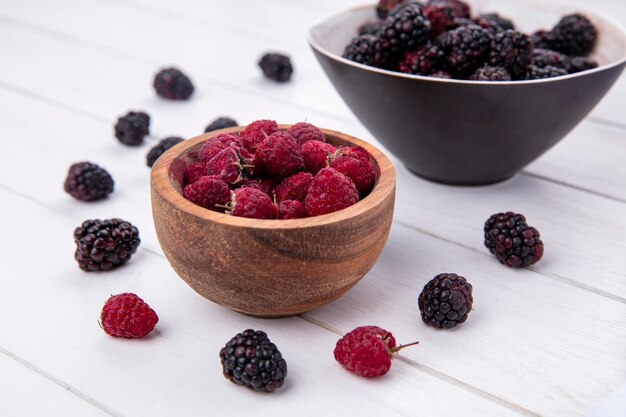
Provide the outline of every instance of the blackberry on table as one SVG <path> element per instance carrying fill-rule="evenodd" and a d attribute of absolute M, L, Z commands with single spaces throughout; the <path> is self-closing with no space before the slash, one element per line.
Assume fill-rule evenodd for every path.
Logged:
<path fill-rule="evenodd" d="M 160 97 L 171 100 L 186 100 L 194 93 L 194 87 L 189 77 L 179 70 L 175 68 L 167 68 L 158 72 L 155 77 L 153 83 L 156 92 Z"/>
<path fill-rule="evenodd" d="M 523 77 L 529 64 L 530 64 L 533 47 L 529 37 L 522 33 L 511 30 L 506 30 L 495 34 L 492 41 L 489 56 L 489 65 L 503 67 L 507 69 L 514 79 L 518 79 Z"/>
<path fill-rule="evenodd" d="M 479 81 L 511 81 L 511 76 L 505 68 L 501 67 L 494 67 L 486 66 L 478 69 L 470 76 L 470 80 Z"/>
<path fill-rule="evenodd" d="M 551 66 L 547 66 L 542 68 L 534 65 L 529 65 L 526 73 L 524 79 L 527 80 L 532 80 L 552 78 L 560 76 L 567 75 L 568 71 L 562 68 Z"/>
<path fill-rule="evenodd" d="M 423 322 L 432 327 L 439 328 L 449 329 L 466 321 L 473 305 L 472 286 L 464 277 L 453 273 L 443 273 L 437 275 L 425 285 L 418 298 L 418 305 Z"/>
<path fill-rule="evenodd" d="M 151 148 L 146 157 L 147 166 L 152 167 L 158 158 L 169 149 L 179 143 L 183 141 L 184 139 L 180 137 L 168 137 L 163 139 L 157 144 Z"/>
<path fill-rule="evenodd" d="M 486 30 L 477 25 L 470 25 L 466 26 L 462 26 L 444 33 L 439 38 L 440 44 L 446 55 L 449 67 L 454 72 L 462 74 L 471 72 L 485 61 L 488 57 L 492 41 L 492 35 Z"/>
<path fill-rule="evenodd" d="M 399 7 L 386 19 L 382 25 L 379 33 L 379 37 L 382 43 L 382 47 L 386 49 L 388 48 L 392 53 L 396 53 L 412 49 L 424 41 L 429 37 L 431 26 L 430 21 L 423 15 L 421 6 L 417 3 L 409 3 Z"/>
<path fill-rule="evenodd" d="M 587 56 L 593 49 L 596 43 L 597 37 L 597 30 L 591 21 L 581 14 L 572 14 L 562 18 L 552 30 L 548 34 L 548 43 L 551 49 L 555 50 L 569 56 Z"/>
<path fill-rule="evenodd" d="M 138 229 L 129 222 L 115 218 L 104 220 L 87 220 L 74 230 L 74 239 L 77 246 L 75 258 L 80 268 L 87 271 L 109 270 L 128 261 L 136 251 L 140 243 Z"/>
<path fill-rule="evenodd" d="M 284 54 L 276 53 L 267 53 L 263 55 L 258 64 L 266 78 L 270 79 L 277 82 L 286 82 L 290 80 L 293 72 L 293 67 L 290 58 Z"/>
<path fill-rule="evenodd" d="M 103 168 L 95 164 L 88 162 L 79 162 L 71 165 L 68 172 L 64 185 L 64 190 L 78 200 L 87 201 L 94 201 L 106 198 L 114 189 L 114 182 L 110 174 Z"/>
<path fill-rule="evenodd" d="M 544 247 L 538 230 L 528 225 L 525 218 L 522 214 L 511 212 L 493 214 L 486 222 L 484 226 L 484 244 L 497 258 L 501 263 L 511 267 L 519 268 L 531 265 L 539 261 L 543 257 Z"/>
<path fill-rule="evenodd" d="M 445 65 L 445 55 L 438 45 L 429 41 L 424 45 L 415 51 L 405 53 L 403 59 L 399 64 L 399 70 L 406 73 L 424 75 L 430 75 L 436 71 L 444 69 Z"/>
<path fill-rule="evenodd" d="M 144 112 L 134 112 L 132 111 L 119 118 L 114 128 L 115 136 L 121 143 L 131 146 L 136 146 L 142 144 L 145 136 L 149 134 L 150 117 Z"/>
<path fill-rule="evenodd" d="M 389 58 L 389 52 L 383 45 L 379 38 L 373 35 L 361 35 L 354 38 L 346 47 L 342 56 L 345 58 L 355 62 L 376 67 L 384 67 Z"/>
<path fill-rule="evenodd" d="M 238 125 L 237 121 L 229 117 L 219 117 L 211 122 L 205 129 L 205 133 L 226 128 L 239 126 Z"/>

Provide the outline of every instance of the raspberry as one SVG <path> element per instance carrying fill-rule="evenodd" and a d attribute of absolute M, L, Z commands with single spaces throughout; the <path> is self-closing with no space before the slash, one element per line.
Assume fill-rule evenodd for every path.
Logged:
<path fill-rule="evenodd" d="M 567 70 L 559 68 L 552 66 L 548 66 L 541 68 L 534 65 L 529 65 L 526 74 L 524 78 L 526 80 L 531 80 L 551 78 L 566 75 L 568 74 Z"/>
<path fill-rule="evenodd" d="M 286 200 L 296 200 L 302 202 L 304 202 L 307 192 L 312 180 L 313 175 L 307 172 L 299 172 L 285 179 L 275 188 L 274 192 L 276 200 L 279 203 Z"/>
<path fill-rule="evenodd" d="M 116 138 L 123 144 L 131 146 L 136 146 L 142 144 L 145 136 L 149 134 L 150 117 L 145 112 L 134 112 L 132 111 L 119 118 L 114 128 Z"/>
<path fill-rule="evenodd" d="M 102 329 L 108 334 L 115 337 L 134 338 L 140 338 L 149 334 L 154 328 L 158 321 L 158 317 L 154 310 L 138 296 L 132 293 L 120 293 L 122 294 L 113 295 L 107 300 L 102 309 L 99 322 Z"/>
<path fill-rule="evenodd" d="M 211 122 L 205 129 L 205 133 L 226 128 L 239 126 L 238 125 L 237 121 L 231 118 L 227 117 L 219 117 Z"/>
<path fill-rule="evenodd" d="M 185 139 L 178 137 L 168 137 L 163 139 L 157 144 L 151 148 L 146 157 L 147 166 L 152 167 L 158 158 L 169 149 L 177 144 L 182 142 Z"/>
<path fill-rule="evenodd" d="M 485 61 L 488 56 L 492 41 L 492 36 L 488 31 L 476 25 L 470 25 L 468 26 L 462 26 L 442 34 L 440 38 L 441 47 L 446 55 L 450 68 L 454 71 L 461 74 L 465 73 L 472 72 Z"/>
<path fill-rule="evenodd" d="M 73 235 L 77 248 L 75 252 L 75 258 L 80 268 L 87 271 L 109 270 L 128 261 L 136 251 L 140 243 L 138 229 L 130 223 L 120 219 L 115 218 L 104 220 L 85 220 L 81 226 L 76 228 Z"/>
<path fill-rule="evenodd" d="M 418 298 L 418 305 L 422 319 L 426 324 L 436 328 L 441 328 L 448 329 L 466 321 L 473 304 L 472 287 L 465 278 L 453 273 L 443 273 L 438 275 L 428 282 L 424 287 Z"/>
<path fill-rule="evenodd" d="M 262 143 L 258 145 L 257 150 L 254 156 L 254 165 L 259 172 L 263 172 L 274 178 L 285 178 L 305 169 L 304 161 L 297 143 L 289 133 L 282 131 L 271 134 Z"/>
<path fill-rule="evenodd" d="M 490 66 L 497 66 L 505 68 L 511 75 L 513 79 L 519 79 L 523 77 L 529 64 L 530 64 L 533 47 L 529 37 L 522 33 L 511 30 L 507 30 L 496 34 L 493 38 L 488 62 Z"/>
<path fill-rule="evenodd" d="M 423 9 L 423 14 L 431 23 L 431 36 L 435 37 L 442 33 L 454 25 L 455 13 L 453 7 L 447 1 L 434 1 L 427 3 Z"/>
<path fill-rule="evenodd" d="M 487 67 L 482 67 L 477 70 L 470 76 L 470 80 L 481 81 L 511 81 L 511 76 L 505 68 L 501 67 L 495 67 L 485 66 Z"/>
<path fill-rule="evenodd" d="M 186 75 L 176 68 L 167 68 L 158 72 L 155 76 L 153 85 L 157 94 L 158 95 L 163 98 L 173 100 L 186 100 L 194 93 L 194 87 L 190 79 Z"/>
<path fill-rule="evenodd" d="M 240 137 L 232 133 L 223 133 L 206 140 L 201 146 L 199 154 L 199 158 L 203 163 L 207 163 L 216 155 L 221 151 L 233 145 L 240 147 L 242 147 L 243 143 Z"/>
<path fill-rule="evenodd" d="M 365 158 L 350 148 L 342 148 L 329 157 L 329 167 L 333 168 L 351 179 L 354 183 L 358 192 L 361 197 L 367 195 L 373 186 L 376 178 L 376 171 L 369 159 L 369 157 Z"/>
<path fill-rule="evenodd" d="M 300 122 L 291 126 L 287 131 L 296 141 L 299 146 L 302 146 L 305 142 L 313 140 L 316 141 L 325 142 L 326 140 L 324 133 L 320 129 L 313 125 L 309 123 L 304 122 Z"/>
<path fill-rule="evenodd" d="M 272 202 L 269 196 L 260 190 L 253 188 L 239 188 L 231 192 L 231 201 L 226 205 L 227 209 L 227 214 L 232 214 L 233 216 L 262 219 L 277 219 L 278 211 L 276 204 Z"/>
<path fill-rule="evenodd" d="M 439 46 L 429 41 L 415 51 L 405 52 L 403 60 L 399 64 L 400 71 L 406 73 L 422 75 L 429 75 L 443 68 L 445 64 L 445 55 Z"/>
<path fill-rule="evenodd" d="M 345 369 L 352 373 L 365 377 L 375 377 L 383 375 L 387 373 L 391 366 L 391 360 L 399 350 L 405 347 L 417 344 L 418 342 L 411 343 L 406 345 L 396 346 L 396 342 L 391 332 L 376 326 L 361 326 L 344 335 L 337 343 L 334 352 L 334 356 L 337 362 Z"/>
<path fill-rule="evenodd" d="M 251 123 L 239 134 L 244 146 L 252 153 L 255 153 L 257 145 L 265 140 L 265 138 L 273 133 L 278 131 L 278 127 L 275 121 L 271 120 L 258 120 Z"/>
<path fill-rule="evenodd" d="M 382 22 L 378 21 L 369 21 L 360 26 L 357 31 L 358 35 L 376 35 L 378 32 L 381 26 Z"/>
<path fill-rule="evenodd" d="M 495 34 L 496 33 L 508 30 L 515 30 L 515 26 L 511 20 L 503 17 L 496 13 L 492 13 L 488 14 L 482 14 L 475 18 L 474 21 L 476 24 L 486 29 Z"/>
<path fill-rule="evenodd" d="M 455 18 L 470 18 L 471 11 L 469 4 L 466 3 L 460 0 L 429 0 L 426 5 L 433 3 L 439 3 L 441 2 L 446 3 L 452 8 L 453 12 Z"/>
<path fill-rule="evenodd" d="M 236 188 L 245 188 L 245 187 L 258 189 L 266 194 L 271 197 L 273 196 L 273 193 L 276 186 L 276 182 L 271 179 L 245 179 L 240 183 L 238 184 Z"/>
<path fill-rule="evenodd" d="M 285 200 L 280 203 L 278 209 L 278 219 L 295 219 L 308 217 L 308 214 L 304 205 L 302 202 L 294 200 Z"/>
<path fill-rule="evenodd" d="M 272 343 L 265 332 L 248 329 L 233 337 L 219 352 L 224 377 L 238 385 L 242 385 L 255 391 L 272 392 L 281 387 L 284 383 L 287 373 L 287 365 L 276 345 Z"/>
<path fill-rule="evenodd" d="M 427 39 L 430 33 L 431 27 L 430 21 L 423 15 L 419 4 L 415 3 L 409 3 L 399 7 L 386 19 L 381 28 L 379 35 L 383 49 L 389 49 L 392 53 L 396 53 L 412 49 Z"/>
<path fill-rule="evenodd" d="M 205 175 L 205 168 L 204 163 L 200 162 L 194 162 L 186 166 L 185 172 L 185 184 L 191 184 L 195 182 Z"/>
<path fill-rule="evenodd" d="M 68 172 L 64 185 L 64 190 L 76 199 L 84 201 L 94 201 L 106 198 L 114 189 L 114 182 L 110 174 L 104 169 L 95 164 L 88 162 L 79 162 L 71 165 Z"/>
<path fill-rule="evenodd" d="M 210 161 L 205 164 L 206 175 L 216 175 L 220 177 L 228 183 L 233 184 L 239 183 L 243 178 L 246 170 L 253 167 L 250 163 L 251 159 L 251 155 L 246 148 L 231 145 L 222 150 L 213 157 Z"/>
<path fill-rule="evenodd" d="M 266 78 L 270 79 L 277 82 L 286 82 L 290 80 L 293 72 L 293 67 L 288 56 L 278 53 L 267 53 L 259 60 L 258 64 Z"/>
<path fill-rule="evenodd" d="M 557 51 L 569 56 L 586 56 L 592 51 L 595 46 L 597 38 L 597 30 L 591 21 L 583 15 L 577 14 L 572 14 L 562 18 L 552 30 L 547 34 L 547 41 L 550 49 Z"/>
<path fill-rule="evenodd" d="M 484 228 L 484 243 L 491 253 L 495 255 L 501 263 L 511 267 L 519 268 L 531 265 L 539 261 L 543 257 L 544 248 L 538 230 L 528 225 L 523 215 L 511 212 L 493 214 L 486 222 Z"/>
<path fill-rule="evenodd" d="M 535 48 L 532 52 L 531 56 L 531 60 L 530 64 L 534 65 L 540 68 L 544 68 L 548 66 L 552 66 L 558 68 L 566 69 L 568 64 L 569 58 L 563 54 L 555 51 L 545 49 Z"/>
<path fill-rule="evenodd" d="M 301 152 L 305 165 L 305 170 L 314 175 L 318 173 L 323 168 L 327 166 L 328 162 L 328 157 L 337 150 L 332 144 L 315 141 L 310 141 L 303 144 L 301 148 Z"/>
<path fill-rule="evenodd" d="M 381 19 L 385 19 L 395 7 L 407 2 L 407 0 L 379 0 L 376 8 L 377 16 Z"/>
<path fill-rule="evenodd" d="M 195 204 L 210 210 L 217 211 L 222 211 L 217 207 L 226 205 L 231 200 L 231 193 L 228 185 L 224 180 L 217 176 L 202 176 L 196 181 L 186 186 L 183 191 L 183 197 Z"/>
<path fill-rule="evenodd" d="M 572 57 L 568 62 L 566 68 L 570 74 L 585 71 L 599 67 L 597 61 L 588 58 L 582 57 Z"/>
<path fill-rule="evenodd" d="M 342 57 L 361 64 L 382 68 L 388 65 L 390 57 L 389 50 L 377 35 L 365 34 L 354 38 L 351 41 L 345 48 Z"/>
<path fill-rule="evenodd" d="M 313 179 L 310 186 L 305 199 L 305 206 L 309 215 L 314 216 L 321 215 L 337 211 L 348 207 L 355 204 L 359 201 L 359 194 L 353 181 L 343 174 L 333 168 L 327 167 L 320 170 Z"/>

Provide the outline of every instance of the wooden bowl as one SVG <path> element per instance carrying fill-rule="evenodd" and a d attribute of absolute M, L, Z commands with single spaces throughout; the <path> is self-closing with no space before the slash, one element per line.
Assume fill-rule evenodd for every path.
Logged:
<path fill-rule="evenodd" d="M 258 317 L 283 317 L 305 312 L 337 299 L 353 286 L 372 268 L 386 243 L 392 220 L 395 196 L 395 171 L 387 157 L 373 146 L 356 138 L 330 130 L 323 130 L 329 142 L 336 146 L 361 146 L 369 152 L 377 171 L 377 180 L 370 194 L 356 204 L 340 211 L 316 217 L 291 220 L 262 220 L 237 217 L 208 210 L 183 199 L 181 191 L 186 163 L 196 158 L 201 142 L 219 133 L 242 131 L 242 126 L 208 133 L 185 141 L 169 150 L 154 163 L 151 173 L 151 193 L 153 217 L 159 242 L 169 262 L 180 277 L 205 298 L 239 312 Z M 281 130 L 290 127 L 282 124 Z"/>

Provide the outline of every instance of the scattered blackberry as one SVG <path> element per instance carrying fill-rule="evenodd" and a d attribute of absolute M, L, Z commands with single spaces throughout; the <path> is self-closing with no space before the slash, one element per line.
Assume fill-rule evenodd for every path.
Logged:
<path fill-rule="evenodd" d="M 447 3 L 451 7 L 453 11 L 454 17 L 459 18 L 470 18 L 471 14 L 470 5 L 460 0 L 430 0 L 425 4 L 429 4 L 439 2 Z"/>
<path fill-rule="evenodd" d="M 185 139 L 178 137 L 168 137 L 163 139 L 157 144 L 151 148 L 147 155 L 146 159 L 148 167 L 152 167 L 158 158 L 169 149 L 175 145 L 183 141 Z"/>
<path fill-rule="evenodd" d="M 443 273 L 436 276 L 425 285 L 418 298 L 418 306 L 421 313 L 422 320 L 428 325 L 437 328 L 441 328 L 448 329 L 465 322 L 472 308 L 473 302 L 472 289 L 472 285 L 463 277 L 453 273 Z"/>
<path fill-rule="evenodd" d="M 396 53 L 412 49 L 419 44 L 428 38 L 431 27 L 430 21 L 422 14 L 421 7 L 418 3 L 409 3 L 399 7 L 394 13 L 387 17 L 382 26 L 379 35 L 383 48 L 388 49 L 393 53 Z"/>
<path fill-rule="evenodd" d="M 439 38 L 440 42 L 448 61 L 449 66 L 454 72 L 462 74 L 471 72 L 483 63 L 488 56 L 492 41 L 492 35 L 486 30 L 477 25 L 470 25 L 468 26 L 462 26 L 450 31 L 446 32 Z"/>
<path fill-rule="evenodd" d="M 511 77 L 509 73 L 505 68 L 501 67 L 494 67 L 486 66 L 478 69 L 475 73 L 471 75 L 470 80 L 481 81 L 511 81 Z"/>
<path fill-rule="evenodd" d="M 379 30 L 381 26 L 381 22 L 379 21 L 370 21 L 365 23 L 358 28 L 358 35 L 376 35 Z"/>
<path fill-rule="evenodd" d="M 286 82 L 290 80 L 293 72 L 293 67 L 289 57 L 279 53 L 267 53 L 263 55 L 258 64 L 266 78 L 279 82 Z"/>
<path fill-rule="evenodd" d="M 345 58 L 358 63 L 378 67 L 384 67 L 389 59 L 389 53 L 383 46 L 379 38 L 373 35 L 361 35 L 354 38 L 346 47 L 342 56 Z"/>
<path fill-rule="evenodd" d="M 237 121 L 231 118 L 227 117 L 219 117 L 210 123 L 205 129 L 205 133 L 216 130 L 232 127 L 238 126 Z"/>
<path fill-rule="evenodd" d="M 557 51 L 569 56 L 587 56 L 593 49 L 595 45 L 597 37 L 597 31 L 593 24 L 585 16 L 578 14 L 574 14 L 563 17 L 557 24 L 548 35 L 549 48 Z"/>
<path fill-rule="evenodd" d="M 492 13 L 488 14 L 482 14 L 475 18 L 474 22 L 480 26 L 492 32 L 492 33 L 496 33 L 508 30 L 515 30 L 514 23 L 509 19 L 503 17 L 496 13 Z"/>
<path fill-rule="evenodd" d="M 567 70 L 559 68 L 552 66 L 547 66 L 542 68 L 534 65 L 529 65 L 526 74 L 524 78 L 526 80 L 531 80 L 551 78 L 566 75 L 568 74 Z"/>
<path fill-rule="evenodd" d="M 431 22 L 431 36 L 435 37 L 447 30 L 455 25 L 455 17 L 454 10 L 450 4 L 445 1 L 433 1 L 426 4 L 423 9 L 422 12 L 427 19 Z"/>
<path fill-rule="evenodd" d="M 163 98 L 173 100 L 186 100 L 194 93 L 194 87 L 190 79 L 186 75 L 176 68 L 166 68 L 157 73 L 154 79 L 153 85 L 157 94 L 158 95 Z"/>
<path fill-rule="evenodd" d="M 568 67 L 569 58 L 566 56 L 558 52 L 550 50 L 538 48 L 534 48 L 532 52 L 531 57 L 531 64 L 537 66 L 535 67 L 544 68 L 548 66 L 565 69 Z"/>
<path fill-rule="evenodd" d="M 495 255 L 501 263 L 511 267 L 522 267 L 532 265 L 540 260 L 544 251 L 544 247 L 540 238 L 540 234 L 535 228 L 528 225 L 523 215 L 511 212 L 493 214 L 486 222 L 484 228 L 484 243 L 491 253 Z"/>
<path fill-rule="evenodd" d="M 388 16 L 392 9 L 401 4 L 406 3 L 407 0 L 379 0 L 378 4 L 376 9 L 377 15 L 380 19 L 384 19 Z"/>
<path fill-rule="evenodd" d="M 597 61 L 588 58 L 582 57 L 574 57 L 567 61 L 567 66 L 566 68 L 570 74 L 585 71 L 599 67 Z"/>
<path fill-rule="evenodd" d="M 117 218 L 104 220 L 87 220 L 74 231 L 74 239 L 77 246 L 75 258 L 81 269 L 88 271 L 109 270 L 128 261 L 136 251 L 140 243 L 138 229 L 129 222 Z"/>
<path fill-rule="evenodd" d="M 106 198 L 114 189 L 114 182 L 110 174 L 104 169 L 95 164 L 88 162 L 80 162 L 72 164 L 70 168 L 64 184 L 64 190 L 78 200 L 87 201 L 94 201 Z"/>
<path fill-rule="evenodd" d="M 439 46 L 429 41 L 417 50 L 412 52 L 406 52 L 403 59 L 399 64 L 399 70 L 406 73 L 422 75 L 429 75 L 443 68 L 445 63 L 445 55 Z"/>
<path fill-rule="evenodd" d="M 116 138 L 123 144 L 131 146 L 136 146 L 142 144 L 145 136 L 149 134 L 150 117 L 145 112 L 132 112 L 132 111 L 119 118 L 114 128 Z"/>
<path fill-rule="evenodd" d="M 522 33 L 511 30 L 497 33 L 493 38 L 488 63 L 492 66 L 500 66 L 506 68 L 510 73 L 513 79 L 520 79 L 525 75 L 526 69 L 530 63 L 532 50 L 533 48 L 529 37 Z"/>
<path fill-rule="evenodd" d="M 265 332 L 248 329 L 236 335 L 221 349 L 219 354 L 225 377 L 234 383 L 256 391 L 271 392 L 282 386 L 287 375 L 287 365 L 276 345 L 270 341 Z"/>

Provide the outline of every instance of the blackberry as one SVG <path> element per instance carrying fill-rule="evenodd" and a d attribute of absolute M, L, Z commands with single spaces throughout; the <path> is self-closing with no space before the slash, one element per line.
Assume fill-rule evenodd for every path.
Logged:
<path fill-rule="evenodd" d="M 533 47 L 529 37 L 522 33 L 511 30 L 506 31 L 495 34 L 492 43 L 488 62 L 490 66 L 498 66 L 506 68 L 514 79 L 519 79 L 523 77 L 530 62 Z"/>
<path fill-rule="evenodd" d="M 454 10 L 448 2 L 444 1 L 432 1 L 425 5 L 422 11 L 424 15 L 431 23 L 431 36 L 433 37 L 437 36 L 455 25 L 455 17 Z"/>
<path fill-rule="evenodd" d="M 511 77 L 509 73 L 505 68 L 501 67 L 494 67 L 486 66 L 478 69 L 475 73 L 471 75 L 470 80 L 481 81 L 511 81 Z"/>
<path fill-rule="evenodd" d="M 152 167 L 158 158 L 169 149 L 175 145 L 183 141 L 185 139 L 178 137 L 168 137 L 163 139 L 157 144 L 151 148 L 147 155 L 146 159 L 148 167 Z"/>
<path fill-rule="evenodd" d="M 190 79 L 181 71 L 175 68 L 166 68 L 157 73 L 154 79 L 153 85 L 157 94 L 158 95 L 163 98 L 173 100 L 186 100 L 194 93 L 194 87 Z"/>
<path fill-rule="evenodd" d="M 265 332 L 248 329 L 236 335 L 221 349 L 219 354 L 223 370 L 224 377 L 235 383 L 256 391 L 271 392 L 282 386 L 287 375 L 287 365 L 276 345 L 272 343 Z"/>
<path fill-rule="evenodd" d="M 427 5 L 432 3 L 436 3 L 440 2 L 447 3 L 452 9 L 455 18 L 470 18 L 471 14 L 470 5 L 460 0 L 430 0 L 425 4 Z"/>
<path fill-rule="evenodd" d="M 570 74 L 585 71 L 599 67 L 597 61 L 588 58 L 582 57 L 574 57 L 568 60 L 566 68 Z"/>
<path fill-rule="evenodd" d="M 533 44 L 534 48 L 539 49 L 550 49 L 548 37 L 549 37 L 549 32 L 545 30 L 538 30 L 531 35 L 531 41 Z"/>
<path fill-rule="evenodd" d="M 562 68 L 551 66 L 547 66 L 542 68 L 534 65 L 529 65 L 525 77 L 522 79 L 529 80 L 544 79 L 567 75 L 568 71 Z"/>
<path fill-rule="evenodd" d="M 342 56 L 345 58 L 355 62 L 376 67 L 384 67 L 389 60 L 389 53 L 383 46 L 379 38 L 373 35 L 361 35 L 354 38 L 346 47 Z"/>
<path fill-rule="evenodd" d="M 80 268 L 87 271 L 109 270 L 128 261 L 136 251 L 140 243 L 138 229 L 130 223 L 120 219 L 115 218 L 104 220 L 86 220 L 81 226 L 76 228 L 74 232 L 74 239 L 77 246 L 75 258 Z"/>
<path fill-rule="evenodd" d="M 427 42 L 426 44 L 415 51 L 411 52 L 406 52 L 402 61 L 400 62 L 399 67 L 400 71 L 406 73 L 422 75 L 430 75 L 435 72 L 444 68 L 445 60 L 445 55 L 439 46 L 431 42 Z"/>
<path fill-rule="evenodd" d="M 484 226 L 484 243 L 491 253 L 495 255 L 501 263 L 511 267 L 517 268 L 532 265 L 540 260 L 544 251 L 544 247 L 540 238 L 540 234 L 535 228 L 528 225 L 523 215 L 511 212 L 493 214 L 486 222 Z"/>
<path fill-rule="evenodd" d="M 205 129 L 205 133 L 226 128 L 238 126 L 238 122 L 230 117 L 219 117 L 211 122 Z"/>
<path fill-rule="evenodd" d="M 489 14 L 482 14 L 475 18 L 474 21 L 477 24 L 493 33 L 496 33 L 508 30 L 515 30 L 514 23 L 509 19 L 503 17 L 496 13 L 491 13 Z"/>
<path fill-rule="evenodd" d="M 472 285 L 463 277 L 453 273 L 441 273 L 436 276 L 425 285 L 418 298 L 418 306 L 421 313 L 422 320 L 428 325 L 437 328 L 441 328 L 448 329 L 465 322 L 472 308 L 473 302 L 472 289 Z"/>
<path fill-rule="evenodd" d="M 486 30 L 477 25 L 469 25 L 467 26 L 462 26 L 442 34 L 439 39 L 442 48 L 447 57 L 449 67 L 455 72 L 460 74 L 473 72 L 473 70 L 485 62 L 488 57 L 492 41 L 492 35 Z"/>
<path fill-rule="evenodd" d="M 115 136 L 121 143 L 131 146 L 136 146 L 142 144 L 145 136 L 149 134 L 150 117 L 145 112 L 132 112 L 132 111 L 119 118 L 114 128 Z"/>
<path fill-rule="evenodd" d="M 376 10 L 377 16 L 381 19 L 387 18 L 390 13 L 392 9 L 401 4 L 406 3 L 407 0 L 379 0 Z"/>
<path fill-rule="evenodd" d="M 595 27 L 588 18 L 579 14 L 572 14 L 562 18 L 548 35 L 548 41 L 550 48 L 569 56 L 587 56 L 593 49 L 596 43 L 597 37 L 597 31 Z"/>
<path fill-rule="evenodd" d="M 429 35 L 431 27 L 430 21 L 423 15 L 419 4 L 415 3 L 408 3 L 395 10 L 382 24 L 379 36 L 382 43 L 382 47 L 389 50 L 393 53 L 401 52 L 412 49 L 427 39 Z"/>
<path fill-rule="evenodd" d="M 114 189 L 114 182 L 110 174 L 104 169 L 95 164 L 88 162 L 79 162 L 71 165 L 68 172 L 64 185 L 64 190 L 78 200 L 87 201 L 94 201 L 106 198 Z"/>
<path fill-rule="evenodd" d="M 550 66 L 558 68 L 567 69 L 569 62 L 569 58 L 566 56 L 558 52 L 550 50 L 538 48 L 534 48 L 532 52 L 531 57 L 531 64 L 535 66 L 540 68 L 544 68 Z"/>
<path fill-rule="evenodd" d="M 266 78 L 279 82 L 286 82 L 290 80 L 293 72 L 293 67 L 290 58 L 284 54 L 276 53 L 267 53 L 263 55 L 258 64 Z"/>
<path fill-rule="evenodd" d="M 437 78 L 448 79 L 452 79 L 454 78 L 451 74 L 444 70 L 440 70 L 431 74 L 431 77 Z"/>
<path fill-rule="evenodd" d="M 379 21 L 370 21 L 365 23 L 358 28 L 358 35 L 376 35 L 378 32 L 381 26 L 381 22 Z"/>

